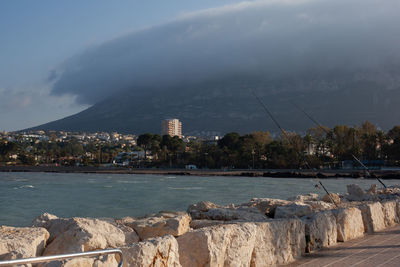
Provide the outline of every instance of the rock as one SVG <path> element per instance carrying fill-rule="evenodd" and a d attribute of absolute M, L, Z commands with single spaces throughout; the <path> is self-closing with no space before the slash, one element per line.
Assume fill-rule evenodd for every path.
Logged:
<path fill-rule="evenodd" d="M 309 194 L 302 195 L 298 195 L 294 197 L 291 197 L 286 200 L 290 201 L 300 202 L 311 201 L 315 201 L 319 200 L 319 198 L 318 194 L 312 193 L 307 193 Z"/>
<path fill-rule="evenodd" d="M 243 224 L 230 224 L 204 228 L 189 232 L 177 238 L 179 246 L 179 253 L 180 261 L 183 267 L 218 266 L 243 266 L 244 261 L 248 263 L 250 262 L 258 228 L 253 223 L 245 223 Z"/>
<path fill-rule="evenodd" d="M 190 224 L 190 227 L 194 229 L 197 229 L 211 226 L 223 224 L 232 223 L 232 222 L 223 221 L 215 220 L 192 220 Z"/>
<path fill-rule="evenodd" d="M 341 202 L 341 200 L 339 195 L 335 193 L 332 193 L 328 194 L 330 195 L 326 194 L 322 197 L 322 201 L 329 203 L 333 203 L 334 204 L 335 202 L 338 206 Z M 333 198 L 334 203 L 332 201 Z"/>
<path fill-rule="evenodd" d="M 275 217 L 273 218 L 289 218 L 302 217 L 310 214 L 313 213 L 313 209 L 310 205 L 299 202 L 298 202 L 283 206 L 278 206 L 275 211 Z"/>
<path fill-rule="evenodd" d="M 251 266 L 266 266 L 290 263 L 303 254 L 304 254 L 306 245 L 305 240 L 305 225 L 300 219 L 277 219 L 266 223 L 256 223 L 259 229 L 256 240 L 256 244 L 254 248 L 253 257 L 251 262 Z"/>
<path fill-rule="evenodd" d="M 376 195 L 378 191 L 378 188 L 377 184 L 372 184 L 368 190 L 367 191 L 368 194 L 372 195 Z"/>
<path fill-rule="evenodd" d="M 399 218 L 397 214 L 397 202 L 393 200 L 392 201 L 388 201 L 380 203 L 382 204 L 385 224 L 387 227 L 392 226 L 399 222 Z"/>
<path fill-rule="evenodd" d="M 382 230 L 386 227 L 384 218 L 383 209 L 382 205 L 378 202 L 373 202 L 375 203 L 361 204 L 359 207 L 362 213 L 362 215 L 364 226 L 364 231 L 367 232 L 374 232 Z"/>
<path fill-rule="evenodd" d="M 291 204 L 292 202 L 290 201 L 278 199 L 266 198 L 254 198 L 248 203 L 243 204 L 240 206 L 247 206 L 256 208 L 269 217 L 274 218 L 276 207 Z"/>
<path fill-rule="evenodd" d="M 307 246 L 307 250 L 310 251 L 320 248 L 327 247 L 337 244 L 337 226 L 335 217 L 331 211 L 326 211 L 322 212 L 318 212 L 314 214 L 307 216 L 301 218 L 305 224 L 305 231 L 306 239 L 308 242 Z"/>
<path fill-rule="evenodd" d="M 305 247 L 304 234 L 304 225 L 300 220 L 292 219 L 287 220 L 272 220 L 267 222 L 251 223 L 240 223 L 221 225 L 203 228 L 189 232 L 177 238 L 179 246 L 179 255 L 182 266 L 188 266 L 192 267 L 201 266 L 266 266 L 289 263 L 295 258 L 300 256 Z"/>
<path fill-rule="evenodd" d="M 43 213 L 43 214 L 39 216 L 33 220 L 32 225 L 36 227 L 43 227 L 47 224 L 52 220 L 58 219 L 59 218 L 55 215 L 48 213 Z"/>
<path fill-rule="evenodd" d="M 214 208 L 218 208 L 219 207 L 218 205 L 208 201 L 202 201 L 195 204 L 190 205 L 188 208 L 188 213 L 197 212 L 206 212 L 210 209 Z"/>
<path fill-rule="evenodd" d="M 49 255 L 89 251 L 101 249 L 120 247 L 132 243 L 137 242 L 139 238 L 135 232 L 130 228 L 126 226 L 117 224 L 112 219 L 75 218 L 68 219 L 54 219 L 46 223 L 53 240 L 44 251 L 44 255 Z"/>
<path fill-rule="evenodd" d="M 197 220 L 213 220 L 230 221 L 234 221 L 238 220 L 243 221 L 264 221 L 268 219 L 263 213 L 261 213 L 259 209 L 253 207 L 243 206 L 234 207 L 236 206 L 226 207 L 212 208 L 205 212 L 191 212 L 192 219 Z"/>
<path fill-rule="evenodd" d="M 189 226 L 191 221 L 191 217 L 187 213 L 181 212 L 174 212 L 172 213 L 160 213 L 153 216 L 140 219 L 126 218 L 122 219 L 122 223 L 130 227 L 135 230 L 141 240 L 144 240 L 149 238 L 167 235 L 179 236 L 185 233 L 189 230 Z"/>
<path fill-rule="evenodd" d="M 334 214 L 336 218 L 337 230 L 337 241 L 344 242 L 353 239 L 361 237 L 364 235 L 364 226 L 362 214 L 359 209 L 354 207 L 349 208 L 334 210 Z"/>
<path fill-rule="evenodd" d="M 306 204 L 310 205 L 313 211 L 317 211 L 328 210 L 332 209 L 336 207 L 334 204 L 328 203 L 324 201 L 307 201 L 303 203 Z"/>
<path fill-rule="evenodd" d="M 348 195 L 346 197 L 348 200 L 353 201 L 360 201 L 371 200 L 373 199 L 372 195 L 368 194 L 360 187 L 356 184 L 351 184 L 347 186 Z"/>
<path fill-rule="evenodd" d="M 158 267 L 162 267 L 166 266 L 171 267 L 180 267 L 181 265 L 179 259 L 178 244 L 176 240 L 173 236 L 168 235 L 161 237 L 155 238 L 144 241 L 120 248 L 123 252 L 124 258 L 124 267 L 140 267 L 145 266 Z"/>
<path fill-rule="evenodd" d="M 214 220 L 231 221 L 235 220 L 248 221 L 264 221 L 268 219 L 265 215 L 261 213 L 258 209 L 249 207 L 239 207 L 237 208 L 219 208 L 211 209 L 207 212 L 203 213 L 201 217 L 207 219 Z"/>
<path fill-rule="evenodd" d="M 0 226 L 0 260 L 7 260 L 40 256 L 45 248 L 49 235 L 48 231 L 46 229 L 38 227 L 16 227 Z"/>

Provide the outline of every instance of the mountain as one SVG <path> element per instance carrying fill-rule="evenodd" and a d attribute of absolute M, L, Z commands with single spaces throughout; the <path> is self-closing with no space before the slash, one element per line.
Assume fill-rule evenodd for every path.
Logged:
<path fill-rule="evenodd" d="M 65 118 L 34 127 L 33 129 L 81 131 L 114 131 L 138 134 L 147 132 L 160 133 L 161 121 L 166 118 L 177 118 L 182 121 L 184 134 L 199 134 L 203 131 L 213 131 L 221 134 L 233 131 L 241 133 L 246 133 L 258 130 L 278 132 L 276 127 L 256 99 L 248 89 L 252 88 L 266 104 L 285 130 L 303 131 L 315 126 L 305 115 L 294 106 L 293 102 L 305 110 L 323 125 L 332 126 L 340 124 L 358 125 L 367 120 L 384 129 L 388 129 L 399 123 L 400 107 L 400 87 L 397 83 L 393 83 L 375 76 L 335 74 L 322 77 L 314 77 L 310 73 L 308 77 L 293 78 L 281 80 L 251 77 L 232 77 L 194 84 L 184 84 L 170 88 L 133 88 L 115 93 L 81 112 Z"/>

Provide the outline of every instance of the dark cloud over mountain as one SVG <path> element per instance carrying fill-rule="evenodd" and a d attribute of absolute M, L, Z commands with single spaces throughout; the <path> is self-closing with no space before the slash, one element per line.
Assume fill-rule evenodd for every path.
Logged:
<path fill-rule="evenodd" d="M 184 15 L 166 24 L 156 26 L 136 32 L 91 48 L 69 59 L 63 66 L 51 73 L 51 79 L 55 81 L 52 91 L 54 95 L 75 94 L 79 103 L 94 104 L 119 92 L 147 92 L 165 90 L 178 87 L 185 88 L 207 81 L 226 81 L 232 77 L 249 77 L 262 80 L 264 90 L 342 90 L 340 80 L 345 79 L 352 81 L 368 81 L 385 90 L 399 89 L 400 42 L 400 2 L 396 0 L 281 0 L 277 1 L 270 0 L 243 3 Z"/>

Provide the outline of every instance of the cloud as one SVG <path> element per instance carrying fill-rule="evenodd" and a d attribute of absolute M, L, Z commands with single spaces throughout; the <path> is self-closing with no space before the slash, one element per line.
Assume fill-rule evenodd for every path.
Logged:
<path fill-rule="evenodd" d="M 71 58 L 50 74 L 53 84 L 52 95 L 75 95 L 78 103 L 93 104 L 108 96 L 124 90 L 160 90 L 218 78 L 242 75 L 254 75 L 268 80 L 293 79 L 300 81 L 305 80 L 325 79 L 333 73 L 357 73 L 358 77 L 373 79 L 379 79 L 387 74 L 392 82 L 398 80 L 399 74 L 391 67 L 400 65 L 400 17 L 398 13 L 400 2 L 396 0 L 269 0 L 242 3 L 185 14 L 168 23 L 144 29 L 90 48 Z"/>
<path fill-rule="evenodd" d="M 18 130 L 30 127 L 63 117 L 67 114 L 73 114 L 87 107 L 76 105 L 76 96 L 66 95 L 59 97 L 49 96 L 49 87 L 41 87 L 35 84 L 33 87 L 25 86 L 23 89 L 19 88 L 0 88 L 0 131 L 6 130 L 10 131 L 14 130 Z"/>

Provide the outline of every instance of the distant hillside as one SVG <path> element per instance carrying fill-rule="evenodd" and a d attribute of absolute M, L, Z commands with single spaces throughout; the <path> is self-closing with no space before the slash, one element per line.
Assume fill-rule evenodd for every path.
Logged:
<path fill-rule="evenodd" d="M 81 131 L 114 131 L 139 134 L 147 132 L 159 133 L 161 120 L 166 118 L 175 117 L 180 119 L 183 123 L 183 130 L 185 134 L 194 134 L 203 131 L 214 131 L 222 133 L 233 131 L 244 133 L 261 130 L 277 131 L 275 126 L 254 97 L 247 88 L 253 88 L 268 106 L 285 129 L 291 130 L 302 131 L 314 126 L 301 112 L 294 107 L 291 101 L 302 107 L 324 125 L 333 126 L 339 124 L 359 124 L 367 119 L 385 130 L 400 123 L 400 88 L 388 86 L 379 82 L 363 79 L 357 79 L 346 77 L 342 79 L 335 77 L 328 80 L 321 80 L 317 79 L 307 83 L 296 81 L 272 82 L 267 80 L 235 79 L 227 79 L 192 85 L 183 85 L 178 88 L 144 90 L 134 89 L 118 93 L 77 114 L 52 122 L 34 127 L 34 129 Z"/>

